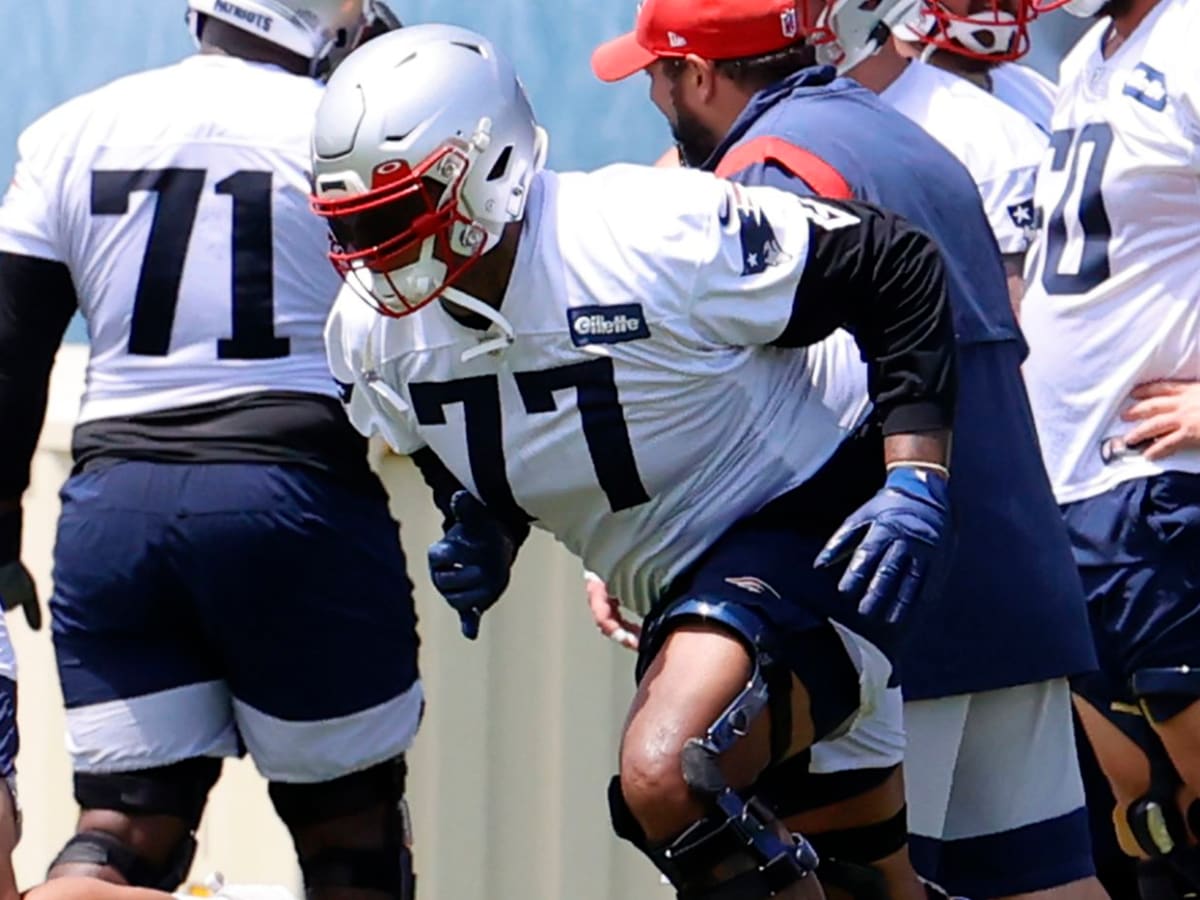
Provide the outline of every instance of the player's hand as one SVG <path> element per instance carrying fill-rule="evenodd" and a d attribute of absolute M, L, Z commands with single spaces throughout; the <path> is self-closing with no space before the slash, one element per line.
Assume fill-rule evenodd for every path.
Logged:
<path fill-rule="evenodd" d="M 0 512 L 0 605 L 6 612 L 21 608 L 30 627 L 35 630 L 41 628 L 42 618 L 35 585 L 31 576 L 19 559 L 23 518 L 20 504 L 6 502 Z"/>
<path fill-rule="evenodd" d="M 42 615 L 35 584 L 25 566 L 17 559 L 0 565 L 0 605 L 7 612 L 20 607 L 31 629 L 36 630 L 40 629 L 42 624 Z"/>
<path fill-rule="evenodd" d="M 431 545 L 428 552 L 429 569 L 434 586 L 459 614 L 463 635 L 472 641 L 477 637 L 482 614 L 496 602 L 508 585 L 515 547 L 501 524 L 482 503 L 465 490 L 460 490 L 451 497 L 451 512 L 454 522 L 442 539 Z"/>
<path fill-rule="evenodd" d="M 1137 386 L 1130 394 L 1135 402 L 1122 415 L 1124 420 L 1138 423 L 1122 438 L 1127 447 L 1140 447 L 1142 456 L 1151 460 L 1161 459 L 1181 450 L 1200 447 L 1200 382 L 1174 381 L 1154 381 Z"/>
<path fill-rule="evenodd" d="M 949 523 L 949 481 L 937 471 L 914 466 L 899 465 L 889 471 L 884 487 L 870 500 L 848 518 L 830 540 L 815 561 L 815 567 L 828 567 L 851 557 L 838 586 L 840 593 L 858 604 L 859 613 L 870 619 L 892 625 L 901 622 L 917 595 Z"/>
<path fill-rule="evenodd" d="M 622 614 L 619 600 L 609 595 L 605 581 L 593 573 L 589 572 L 585 574 L 585 587 L 588 603 L 594 622 L 604 636 L 631 650 L 637 651 L 641 630 L 640 625 L 625 618 Z"/>

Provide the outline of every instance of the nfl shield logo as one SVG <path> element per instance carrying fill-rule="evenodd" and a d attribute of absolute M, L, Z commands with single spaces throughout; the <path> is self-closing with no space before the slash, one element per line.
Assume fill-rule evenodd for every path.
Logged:
<path fill-rule="evenodd" d="M 796 37 L 798 33 L 798 25 L 797 14 L 795 8 L 791 8 L 784 11 L 780 14 L 780 21 L 782 34 L 785 38 L 792 39 Z"/>

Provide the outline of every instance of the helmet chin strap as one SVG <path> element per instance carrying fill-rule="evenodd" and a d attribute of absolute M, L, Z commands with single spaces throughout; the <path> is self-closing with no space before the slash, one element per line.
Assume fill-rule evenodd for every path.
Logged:
<path fill-rule="evenodd" d="M 446 287 L 442 294 L 442 298 L 488 320 L 492 324 L 476 346 L 469 348 L 462 353 L 460 358 L 462 362 L 467 362 L 478 357 L 506 349 L 515 340 L 515 330 L 509 321 L 493 306 L 453 287 Z M 495 334 L 493 330 L 498 330 L 500 334 Z"/>

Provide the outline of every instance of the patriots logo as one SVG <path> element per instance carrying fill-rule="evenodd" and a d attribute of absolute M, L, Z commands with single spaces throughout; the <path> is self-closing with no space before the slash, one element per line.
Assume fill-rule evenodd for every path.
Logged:
<path fill-rule="evenodd" d="M 1123 90 L 1124 95 L 1129 96 L 1151 109 L 1160 112 L 1165 109 L 1167 101 L 1167 89 L 1164 74 L 1145 63 L 1138 63 L 1130 74 Z"/>
<path fill-rule="evenodd" d="M 726 577 L 725 582 L 729 584 L 755 594 L 760 594 L 769 593 L 778 599 L 782 599 L 779 593 L 770 584 L 755 576 L 738 576 L 734 577 Z"/>
<path fill-rule="evenodd" d="M 1030 229 L 1034 227 L 1035 219 L 1034 205 L 1032 199 L 1026 199 L 1026 200 L 1007 206 L 1007 212 L 1014 225 L 1022 229 Z"/>
<path fill-rule="evenodd" d="M 736 212 L 738 219 L 738 234 L 741 246 L 743 267 L 741 275 L 746 276 L 760 274 L 770 267 L 781 264 L 791 258 L 784 251 L 766 214 L 743 192 L 734 185 L 730 185 L 730 190 L 727 194 L 718 215 L 720 223 L 726 227 L 732 220 L 732 213 Z"/>

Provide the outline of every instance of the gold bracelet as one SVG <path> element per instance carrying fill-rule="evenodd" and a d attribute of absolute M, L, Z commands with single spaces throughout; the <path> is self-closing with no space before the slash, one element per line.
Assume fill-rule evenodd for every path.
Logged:
<path fill-rule="evenodd" d="M 893 461 L 886 464 L 886 471 L 890 473 L 894 469 L 902 467 L 928 470 L 940 474 L 943 478 L 948 479 L 950 475 L 948 467 L 944 465 L 928 461 L 920 460 L 902 460 L 898 461 Z"/>

